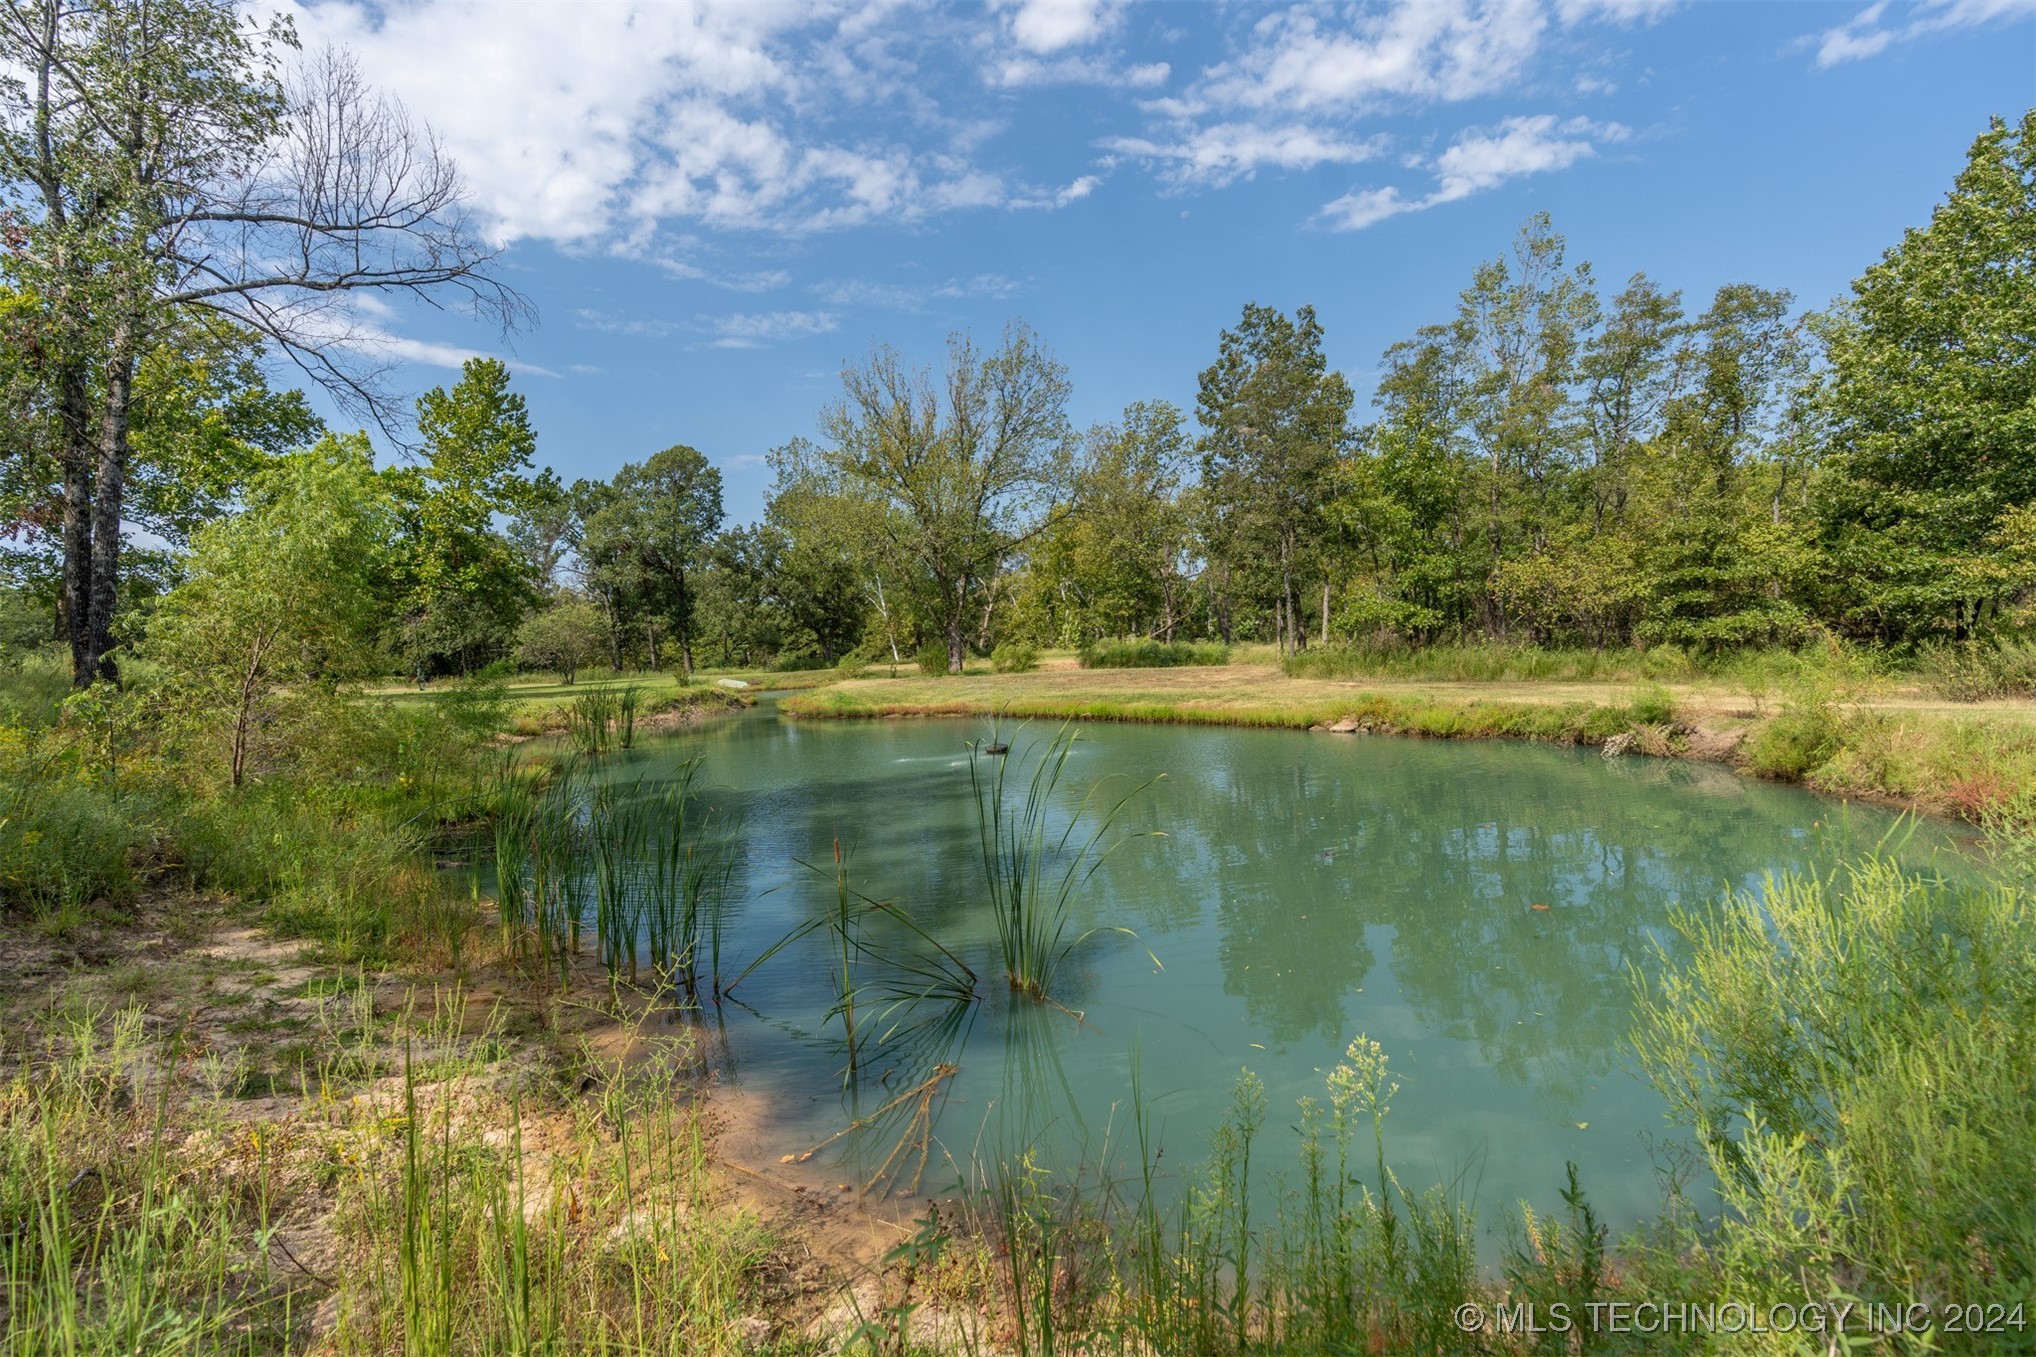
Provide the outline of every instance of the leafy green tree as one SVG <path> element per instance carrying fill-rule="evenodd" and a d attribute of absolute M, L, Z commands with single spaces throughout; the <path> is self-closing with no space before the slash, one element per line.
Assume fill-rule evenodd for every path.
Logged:
<path fill-rule="evenodd" d="M 1291 319 L 1272 307 L 1248 303 L 1238 327 L 1220 335 L 1218 361 L 1201 373 L 1196 412 L 1205 431 L 1201 443 L 1203 481 L 1208 491 L 1210 549 L 1235 572 L 1266 576 L 1275 605 L 1276 633 L 1283 647 L 1302 648 L 1307 643 L 1303 603 L 1317 581 L 1323 582 L 1325 612 L 1329 598 L 1323 560 L 1313 545 L 1323 531 L 1333 466 L 1346 445 L 1352 392 L 1341 374 L 1329 371 L 1322 347 L 1323 333 L 1312 307 L 1302 306 Z"/>
<path fill-rule="evenodd" d="M 581 598 L 563 596 L 526 618 L 518 631 L 517 661 L 528 668 L 557 671 L 568 686 L 575 682 L 578 671 L 600 654 L 606 638 L 603 614 L 595 605 Z"/>
<path fill-rule="evenodd" d="M 692 635 L 699 574 L 705 569 L 707 555 L 724 515 L 721 474 L 697 449 L 677 444 L 640 463 L 624 465 L 582 527 L 582 550 L 597 560 L 634 567 L 626 586 L 638 592 L 648 612 L 662 619 L 679 646 L 682 674 L 693 671 Z M 658 666 L 655 633 L 650 640 L 651 666 Z"/>
<path fill-rule="evenodd" d="M 1893 642 L 1941 634 L 1964 640 L 1995 622 L 2009 599 L 1988 560 L 2012 510 L 2036 501 L 2036 109 L 2012 123 L 1996 119 L 1975 143 L 1950 193 L 1925 227 L 1913 228 L 1854 283 L 1851 297 L 1830 315 L 1823 334 L 1828 371 L 1822 394 L 1832 438 L 1820 498 L 1821 542 L 1828 559 L 1824 603 L 1853 634 Z"/>
<path fill-rule="evenodd" d="M 965 334 L 951 337 L 941 383 L 937 388 L 927 372 L 908 370 L 894 350 L 879 348 L 865 365 L 843 370 L 844 398 L 823 415 L 822 426 L 832 444 L 822 454 L 836 471 L 885 510 L 874 525 L 885 535 L 891 558 L 910 562 L 917 576 L 918 600 L 932 631 L 946 644 L 950 672 L 961 672 L 968 635 L 995 600 L 992 590 L 1009 556 L 1048 525 L 1067 476 L 1069 431 L 1065 411 L 1069 388 L 1065 370 L 1021 322 L 1010 325 L 997 351 L 982 354 Z"/>
<path fill-rule="evenodd" d="M 1127 407 L 1119 423 L 1096 426 L 1087 434 L 1085 455 L 1075 476 L 1071 508 L 1030 549 L 1018 605 L 1030 617 L 1029 634 L 1049 643 L 1073 646 L 1110 635 L 1152 635 L 1167 642 L 1192 612 L 1193 526 L 1185 495 L 1194 457 L 1181 412 L 1166 402 L 1139 402 Z"/>
<path fill-rule="evenodd" d="M 119 615 L 134 615 L 157 591 L 162 576 L 175 577 L 173 557 L 197 526 L 225 514 L 256 472 L 281 453 L 309 444 L 323 429 L 301 392 L 271 387 L 256 337 L 226 323 L 199 318 L 174 325 L 137 364 L 129 439 L 131 456 L 122 518 L 160 543 L 126 550 Z M 48 608 L 56 634 L 66 636 L 63 546 L 65 499 L 60 430 L 47 398 L 35 309 L 0 287 L 0 489 L 0 522 L 9 541 L 0 546 L 0 570 Z M 132 628 L 115 627 L 114 640 L 123 642 Z"/>
<path fill-rule="evenodd" d="M 1635 569 L 1647 596 L 1634 634 L 1643 641 L 1667 641 L 1707 648 L 1801 641 L 1810 621 L 1794 597 L 1807 574 L 1806 532 L 1774 511 L 1777 482 L 1788 466 L 1768 454 L 1778 444 L 1792 395 L 1806 379 L 1808 367 L 1801 326 L 1791 315 L 1791 294 L 1734 283 L 1719 289 L 1710 308 L 1694 322 L 1684 355 L 1692 379 L 1665 403 L 1664 421 L 1642 474 Z"/>
<path fill-rule="evenodd" d="M 378 616 L 376 580 L 387 567 L 394 513 L 365 435 L 326 438 L 311 450 L 282 458 L 255 478 L 244 513 L 202 527 L 194 536 L 187 580 L 168 594 L 150 622 L 144 650 L 162 669 L 172 708 L 206 741 L 222 745 L 230 784 L 240 786 L 251 776 L 279 706 L 304 687 L 353 677 L 363 671 Z"/>
<path fill-rule="evenodd" d="M 785 536 L 779 558 L 780 594 L 796 621 L 812 632 L 822 654 L 837 657 L 855 648 L 867 636 L 890 652 L 893 664 L 902 662 L 902 648 L 916 631 L 914 608 L 916 564 L 907 551 L 914 536 L 906 524 L 888 522 L 901 512 L 854 476 L 843 474 L 836 461 L 807 440 L 796 439 L 768 454 L 775 478 L 766 506 L 766 522 Z"/>
<path fill-rule="evenodd" d="M 506 532 L 511 543 L 522 556 L 534 581 L 543 590 L 556 590 L 560 584 L 559 573 L 579 540 L 581 524 L 573 494 L 552 469 L 546 468 L 523 489 L 517 511 Z"/>
<path fill-rule="evenodd" d="M 386 474 L 401 511 L 403 528 L 402 645 L 419 668 L 443 663 L 469 670 L 478 658 L 505 649 L 534 596 L 532 567 L 498 527 L 498 521 L 520 512 L 528 499 L 535 440 L 522 396 L 510 390 L 509 369 L 497 359 L 468 359 L 453 389 L 434 388 L 419 399 L 417 424 L 424 443 L 422 464 L 397 468 Z"/>
<path fill-rule="evenodd" d="M 140 369 L 178 324 L 209 317 L 229 320 L 289 355 L 343 401 L 387 421 L 393 411 L 373 365 L 357 362 L 363 330 L 333 299 L 352 290 L 457 292 L 471 308 L 513 324 L 527 306 L 488 272 L 493 254 L 462 215 L 460 180 L 429 132 L 368 90 L 348 58 L 331 52 L 283 75 L 296 39 L 286 17 L 252 23 L 231 0 L 8 0 L 0 9 L 0 199 L 9 219 L 9 248 L 0 259 L 10 282 L 35 307 L 36 376 L 51 417 L 62 488 L 62 604 L 77 685 L 110 676 Z"/>

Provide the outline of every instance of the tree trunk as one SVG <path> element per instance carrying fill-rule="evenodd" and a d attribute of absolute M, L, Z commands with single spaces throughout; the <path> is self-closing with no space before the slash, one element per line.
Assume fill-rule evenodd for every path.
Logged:
<path fill-rule="evenodd" d="M 952 674 L 959 674 L 963 672 L 965 656 L 964 625 L 962 616 L 958 612 L 950 617 L 946 629 L 946 639 L 948 655 L 948 671 Z"/>
<path fill-rule="evenodd" d="M 965 608 L 969 581 L 964 577 L 955 586 L 947 610 L 949 614 L 945 627 L 945 636 L 948 653 L 948 672 L 952 674 L 963 673 L 965 658 Z"/>
<path fill-rule="evenodd" d="M 105 405 L 97 467 L 94 476 L 90 554 L 89 614 L 86 631 L 86 660 L 90 677 L 118 681 L 117 667 L 109 655 L 113 648 L 112 625 L 118 602 L 120 530 L 134 370 L 135 337 L 130 320 L 117 321 L 107 360 Z"/>
<path fill-rule="evenodd" d="M 60 378 L 60 419 L 63 426 L 63 570 L 61 605 L 66 636 L 71 648 L 74 687 L 87 687 L 96 675 L 97 664 L 89 643 L 91 561 L 92 551 L 92 480 L 93 442 L 89 427 L 88 394 L 83 373 L 72 368 Z"/>
<path fill-rule="evenodd" d="M 1328 644 L 1330 625 L 1331 585 L 1326 578 L 1323 584 L 1320 638 L 1324 645 Z"/>

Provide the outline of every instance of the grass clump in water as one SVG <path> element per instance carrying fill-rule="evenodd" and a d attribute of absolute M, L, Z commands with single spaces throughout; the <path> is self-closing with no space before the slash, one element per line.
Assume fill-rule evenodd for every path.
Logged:
<path fill-rule="evenodd" d="M 1050 998 L 1055 970 L 1070 952 L 1098 932 L 1133 933 L 1120 927 L 1090 929 L 1070 937 L 1075 896 L 1123 838 L 1106 846 L 1102 843 L 1124 806 L 1158 779 L 1139 784 L 1111 803 L 1097 799 L 1104 783 L 1092 784 L 1056 832 L 1055 798 L 1079 737 L 1075 730 L 1065 727 L 1052 740 L 996 756 L 973 747 L 969 769 L 977 806 L 982 861 L 1002 962 L 1012 988 L 1036 999 Z"/>

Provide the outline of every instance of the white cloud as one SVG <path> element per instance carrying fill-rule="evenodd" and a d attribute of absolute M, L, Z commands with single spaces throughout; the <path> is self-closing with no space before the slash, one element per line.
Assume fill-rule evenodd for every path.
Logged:
<path fill-rule="evenodd" d="M 1595 123 L 1581 117 L 1559 122 L 1554 114 L 1536 116 L 1509 118 L 1493 129 L 1469 129 L 1431 162 L 1436 184 L 1428 193 L 1410 198 L 1393 186 L 1356 190 L 1325 205 L 1318 215 L 1334 230 L 1359 230 L 1396 215 L 1423 210 L 1491 189 L 1513 178 L 1563 169 L 1595 155 L 1599 144 L 1625 140 L 1631 132 L 1618 123 Z"/>
<path fill-rule="evenodd" d="M 1879 0 L 1840 25 L 1827 29 L 1810 41 L 1816 46 L 1816 66 L 1823 68 L 1873 57 L 1897 43 L 1907 42 L 1935 33 L 1992 26 L 2036 16 L 2036 0 L 1926 0 L 1900 11 L 1906 22 L 1884 27 L 1890 8 L 1888 0 Z"/>
<path fill-rule="evenodd" d="M 1009 89 L 1037 86 L 1076 84 L 1104 85 L 1143 90 L 1163 86 L 1171 76 L 1171 66 L 1166 62 L 1120 65 L 1112 59 L 1074 56 L 1045 60 L 1027 56 L 1011 56 L 993 63 L 985 74 L 990 84 Z"/>
<path fill-rule="evenodd" d="M 717 335 L 711 346 L 717 348 L 754 348 L 781 341 L 811 337 L 831 332 L 838 328 L 838 318 L 830 312 L 783 311 L 757 314 L 735 314 L 702 320 L 708 329 Z"/>
<path fill-rule="evenodd" d="M 574 312 L 575 323 L 579 328 L 640 339 L 660 339 L 670 336 L 677 328 L 671 321 L 657 319 L 633 318 L 611 315 L 597 310 L 582 308 Z"/>
<path fill-rule="evenodd" d="M 1253 175 L 1261 166 L 1302 171 L 1326 164 L 1353 164 L 1381 155 L 1386 143 L 1382 137 L 1355 139 L 1337 131 L 1303 125 L 1268 126 L 1244 120 L 1189 128 L 1171 139 L 1111 138 L 1104 143 L 1106 150 L 1159 165 L 1162 176 L 1174 183 L 1220 186 Z"/>
<path fill-rule="evenodd" d="M 335 42 L 356 50 L 369 77 L 435 128 L 460 166 L 496 242 L 535 238 L 649 258 L 676 274 L 749 291 L 783 285 L 771 275 L 712 277 L 669 244 L 669 235 L 685 228 L 796 233 L 970 209 L 1036 205 L 1045 190 L 979 167 L 968 158 L 981 130 L 952 124 L 920 87 L 916 45 L 953 39 L 952 26 L 929 23 L 924 8 L 834 0 L 791 5 L 737 0 L 615 0 L 611 3 L 488 4 L 473 0 L 256 0 L 287 6 L 308 43 Z M 1000 17 L 1029 52 L 1048 54 L 1110 31 L 1120 12 L 1118 3 L 1043 5 L 1034 0 Z"/>
<path fill-rule="evenodd" d="M 1596 24 L 1627 25 L 1654 22 L 1675 7 L 1679 0 L 1385 0 L 1375 4 L 1292 3 L 1267 11 L 1247 28 L 1227 58 L 1204 69 L 1179 92 L 1144 104 L 1155 123 L 1143 136 L 1109 136 L 1103 148 L 1156 166 L 1161 177 L 1174 185 L 1221 186 L 1268 168 L 1300 171 L 1379 158 L 1391 145 L 1373 129 L 1380 114 L 1494 96 L 1527 81 L 1552 32 Z M 1425 202 L 1391 190 L 1365 190 L 1339 200 L 1332 218 L 1362 224 Z M 1437 192 L 1458 193 L 1482 144 L 1470 132 Z M 1616 87 L 1600 74 L 1576 77 L 1578 91 L 1608 93 Z"/>
<path fill-rule="evenodd" d="M 1602 20 L 1620 24 L 1654 23 L 1680 4 L 1682 0 L 1556 0 L 1557 18 L 1566 25 Z"/>
<path fill-rule="evenodd" d="M 992 0 L 992 7 L 1003 14 L 1009 35 L 1026 51 L 1044 54 L 1094 42 L 1113 30 L 1123 15 L 1124 0 Z"/>
<path fill-rule="evenodd" d="M 1015 280 L 998 273 L 980 273 L 968 278 L 951 281 L 934 291 L 934 295 L 943 298 L 976 298 L 1007 299 L 1017 294 L 1022 286 Z"/>
<path fill-rule="evenodd" d="M 833 280 L 816 285 L 812 291 L 826 303 L 843 306 L 866 306 L 906 312 L 920 312 L 933 300 L 990 299 L 1008 299 L 1023 290 L 1019 282 L 999 273 L 980 273 L 970 277 L 953 279 L 932 287 L 858 280 Z"/>
<path fill-rule="evenodd" d="M 1233 60 L 1210 69 L 1190 100 L 1202 106 L 1303 111 L 1346 111 L 1396 99 L 1457 101 L 1495 92 L 1515 80 L 1539 45 L 1549 17 L 1540 0 L 1399 0 L 1380 9 L 1350 12 L 1342 18 L 1301 4 L 1269 15 L 1253 27 L 1251 44 Z"/>
<path fill-rule="evenodd" d="M 497 358 L 517 374 L 554 379 L 560 374 L 548 368 L 462 345 L 417 339 L 398 333 L 395 327 L 400 314 L 387 300 L 366 291 L 310 298 L 291 308 L 289 326 L 298 334 L 319 345 L 356 354 L 378 369 L 400 363 L 411 363 L 457 371 L 472 359 Z"/>

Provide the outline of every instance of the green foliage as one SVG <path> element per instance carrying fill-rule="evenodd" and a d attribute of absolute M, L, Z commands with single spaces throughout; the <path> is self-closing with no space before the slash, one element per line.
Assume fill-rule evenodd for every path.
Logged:
<path fill-rule="evenodd" d="M 1113 801 L 1098 801 L 1103 784 L 1092 784 L 1073 809 L 1066 825 L 1055 830 L 1057 790 L 1079 735 L 1065 727 L 1051 742 L 998 755 L 972 749 L 970 767 L 977 808 L 982 865 L 1004 966 L 1012 989 L 1036 999 L 1049 998 L 1055 971 L 1068 954 L 1097 931 L 1136 936 L 1122 928 L 1095 929 L 1070 938 L 1071 909 L 1078 890 L 1124 838 L 1105 846 L 1101 843 L 1125 805 L 1152 784 L 1138 784 Z"/>
<path fill-rule="evenodd" d="M 1636 688 L 1631 705 L 1633 719 L 1637 722 L 1649 725 L 1664 726 L 1674 722 L 1676 711 L 1673 696 L 1667 688 L 1658 683 L 1643 683 Z"/>
<path fill-rule="evenodd" d="M 1200 444 L 1211 550 L 1232 576 L 1241 576 L 1259 599 L 1275 603 L 1282 648 L 1296 648 L 1295 629 L 1325 568 L 1316 544 L 1334 460 L 1345 444 L 1352 393 L 1342 374 L 1330 371 L 1323 351 L 1324 335 L 1312 306 L 1301 306 L 1291 318 L 1271 307 L 1248 303 L 1236 329 L 1222 332 L 1217 362 L 1200 374 L 1196 411 L 1205 432 Z"/>
<path fill-rule="evenodd" d="M 1057 518 L 1027 548 L 1023 576 L 1015 585 L 1014 619 L 1005 625 L 1028 641 L 1071 646 L 1099 637 L 1151 631 L 1168 635 L 1192 611 L 1194 590 L 1185 564 L 1194 555 L 1194 526 L 1190 493 L 1191 449 L 1179 410 L 1164 402 L 1138 402 L 1126 407 L 1118 423 L 1099 425 L 1088 432 L 1070 502 L 1079 510 Z"/>
<path fill-rule="evenodd" d="M 292 1306 L 309 1287 L 303 1279 L 266 1265 L 272 1224 L 268 1198 L 198 1157 L 178 1153 L 186 1138 L 220 1136 L 220 1125 L 174 1077 L 189 1055 L 149 1036 L 139 1009 L 109 1014 L 97 1010 L 52 1021 L 44 1032 L 12 1031 L 0 1036 L 0 1056 L 9 1072 L 0 1088 L 0 1218 L 10 1225 L 0 1240 L 0 1351 L 15 1357 L 44 1354 L 162 1353 L 195 1356 L 287 1350 Z"/>
<path fill-rule="evenodd" d="M 1083 647 L 1078 658 L 1083 668 L 1139 668 L 1226 665 L 1229 661 L 1229 647 L 1220 643 L 1175 642 L 1167 643 L 1147 639 L 1099 641 Z"/>
<path fill-rule="evenodd" d="M 93 902 L 125 903 L 135 886 L 132 858 L 150 841 L 152 808 L 143 797 L 114 798 L 102 775 L 83 765 L 75 752 L 53 736 L 25 737 L 22 732 L 0 728 L 0 905 L 23 908 L 46 920 L 65 921 Z"/>
<path fill-rule="evenodd" d="M 692 641 L 702 576 L 706 573 L 712 539 L 723 518 L 721 475 L 699 451 L 677 444 L 639 463 L 625 464 L 610 486 L 587 488 L 579 552 L 592 569 L 592 587 L 629 610 L 654 619 L 679 646 L 681 670 L 693 669 Z M 650 639 L 652 666 L 657 666 L 655 634 Z"/>
<path fill-rule="evenodd" d="M 247 511 L 198 532 L 186 581 L 164 599 L 151 624 L 144 653 L 159 666 L 167 698 L 200 760 L 217 760 L 235 787 L 260 771 L 260 757 L 283 707 L 301 704 L 310 688 L 359 674 L 375 622 L 378 587 L 388 560 L 390 508 L 363 438 L 328 438 L 312 450 L 280 460 L 255 482 Z"/>
<path fill-rule="evenodd" d="M 566 725 L 568 736 L 581 754 L 593 756 L 605 753 L 616 733 L 620 711 L 619 693 L 613 688 L 605 685 L 592 688 L 576 696 L 566 710 Z"/>
<path fill-rule="evenodd" d="M 1038 666 L 1038 650 L 1028 642 L 1008 641 L 999 645 L 992 651 L 991 660 L 994 671 L 998 673 L 1024 673 L 1034 671 Z"/>
<path fill-rule="evenodd" d="M 915 654 L 915 662 L 921 674 L 930 677 L 945 676 L 949 671 L 949 656 L 947 647 L 939 641 L 930 640 L 921 645 Z"/>
<path fill-rule="evenodd" d="M 1936 645 L 1923 651 L 1919 667 L 1942 694 L 1953 701 L 1971 702 L 2036 695 L 2036 642 L 2005 637 L 1961 645 Z"/>
<path fill-rule="evenodd" d="M 601 652 L 606 632 L 605 622 L 597 608 L 586 600 L 564 597 L 526 619 L 519 630 L 516 657 L 527 668 L 557 672 L 565 683 L 573 684 L 580 669 L 595 660 Z"/>
<path fill-rule="evenodd" d="M 509 368 L 497 359 L 468 359 L 452 389 L 434 388 L 418 399 L 418 427 L 424 442 L 424 462 L 384 473 L 399 511 L 396 608 L 401 618 L 397 646 L 414 668 L 450 667 L 465 674 L 503 653 L 511 643 L 519 618 L 534 596 L 531 564 L 495 527 L 496 517 L 519 512 L 531 492 L 523 473 L 530 468 L 536 442 L 522 395 L 511 391 Z"/>
<path fill-rule="evenodd" d="M 264 922 L 283 936 L 319 940 L 336 962 L 387 962 L 404 943 L 424 952 L 442 935 L 448 903 L 419 833 L 364 811 L 337 817 L 332 806 L 312 804 L 276 788 L 265 788 L 191 805 L 173 824 L 172 835 L 194 884 L 230 892 L 258 908 Z"/>
<path fill-rule="evenodd" d="M 929 634 L 945 642 L 949 672 L 961 672 L 969 631 L 982 611 L 982 596 L 1018 545 L 1043 527 L 1067 483 L 1067 371 L 1022 323 L 1011 324 L 994 352 L 982 353 L 965 333 L 951 337 L 941 383 L 909 368 L 894 350 L 882 346 L 865 365 L 843 370 L 843 399 L 822 414 L 822 426 L 831 445 L 813 456 L 879 536 L 878 569 L 906 570 Z"/>
<path fill-rule="evenodd" d="M 1790 781 L 1802 781 L 1835 757 L 1841 748 L 1844 733 L 1834 706 L 1830 699 L 1811 694 L 1800 694 L 1787 700 L 1782 711 L 1758 728 L 1745 746 L 1748 766 L 1762 775 Z"/>
<path fill-rule="evenodd" d="M 1970 1302 L 2027 1300 L 2036 1263 L 2036 1168 L 2023 1150 L 2036 1131 L 2036 906 L 2020 889 L 1971 883 L 1949 885 L 1870 859 L 1826 878 L 1787 876 L 1680 922 L 1685 960 L 1664 948 L 1658 978 L 1638 980 L 1642 1018 L 1635 1040 L 1644 1068 L 1679 1120 L 1697 1134 L 1728 1206 L 1714 1246 L 1731 1293 L 1746 1300 L 1846 1296 L 1877 1302 L 1953 1293 Z"/>
<path fill-rule="evenodd" d="M 1997 623 L 2003 607 L 2033 583 L 2025 513 L 2036 500 L 2036 470 L 2026 452 L 2031 404 L 2036 397 L 2036 166 L 2036 109 L 2012 123 L 1997 119 L 1977 140 L 1947 199 L 1854 283 L 1852 298 L 1829 318 L 1824 335 L 1830 374 L 1820 396 L 1831 425 L 1829 469 L 1818 500 L 1823 546 L 1832 585 L 1824 601 L 1851 632 L 1888 642 L 1939 635 L 1962 641 Z"/>

